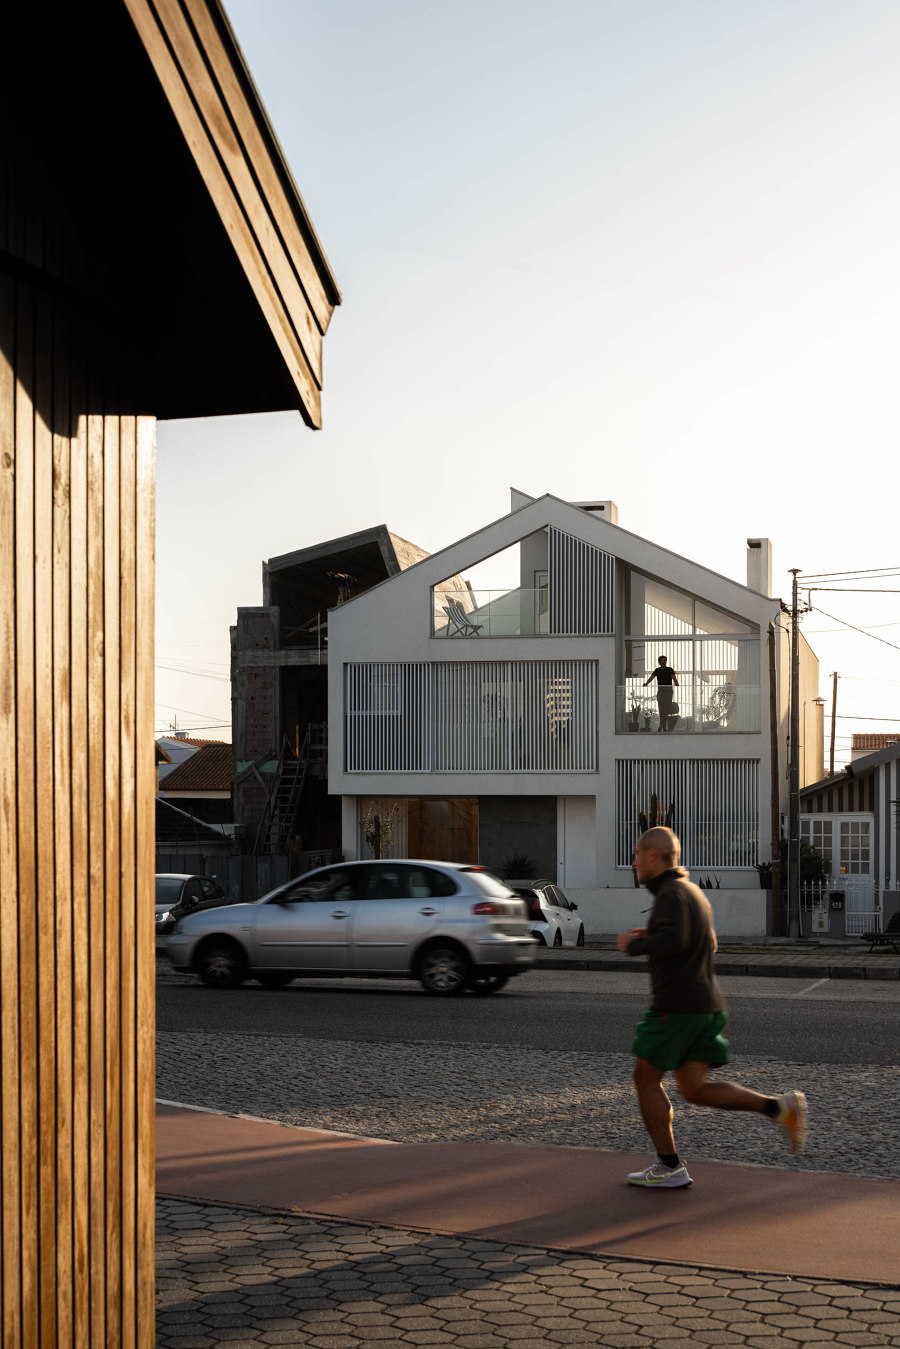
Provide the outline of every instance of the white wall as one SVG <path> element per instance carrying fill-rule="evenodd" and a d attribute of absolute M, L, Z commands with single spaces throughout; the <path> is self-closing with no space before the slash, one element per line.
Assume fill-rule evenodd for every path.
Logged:
<path fill-rule="evenodd" d="M 643 887 L 637 889 L 633 887 L 626 889 L 566 888 L 567 897 L 578 904 L 578 910 L 588 941 L 592 936 L 607 935 L 646 925 L 653 898 Z M 761 937 L 766 935 L 766 914 L 767 892 L 759 888 L 758 881 L 756 889 L 724 889 L 703 891 L 713 908 L 715 927 L 720 940 L 730 937 Z"/>

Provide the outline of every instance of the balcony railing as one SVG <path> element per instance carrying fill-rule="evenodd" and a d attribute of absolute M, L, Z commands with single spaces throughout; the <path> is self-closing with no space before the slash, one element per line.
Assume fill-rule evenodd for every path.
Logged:
<path fill-rule="evenodd" d="M 616 731 L 622 733 L 655 733 L 661 730 L 676 734 L 760 732 L 760 685 L 741 685 L 720 678 L 692 681 L 685 678 L 672 690 L 674 711 L 667 719 L 668 726 L 660 726 L 660 711 L 655 688 L 637 680 L 617 687 L 616 708 Z"/>
<path fill-rule="evenodd" d="M 548 635 L 547 590 L 522 588 L 507 590 L 487 590 L 433 591 L 433 635 L 437 637 L 468 638 Z"/>

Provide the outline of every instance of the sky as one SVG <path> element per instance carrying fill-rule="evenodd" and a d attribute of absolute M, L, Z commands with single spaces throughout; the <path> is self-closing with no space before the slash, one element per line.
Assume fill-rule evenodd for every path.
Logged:
<path fill-rule="evenodd" d="M 238 606 L 260 604 L 263 559 L 380 523 L 434 552 L 506 513 L 511 485 L 531 494 L 616 501 L 621 526 L 742 582 L 749 536 L 773 540 L 773 593 L 790 599 L 790 567 L 814 574 L 900 566 L 895 490 L 900 429 L 897 328 L 900 299 L 900 100 L 900 7 L 895 0 L 461 0 L 226 0 L 228 13 L 344 296 L 325 340 L 324 429 L 311 432 L 296 413 L 160 423 L 158 436 L 157 733 L 190 728 L 214 738 L 230 739 L 229 631 Z M 829 717 L 833 671 L 839 672 L 836 766 L 848 759 L 851 731 L 900 730 L 900 577 L 855 584 L 888 593 L 816 593 L 802 627 L 818 656 Z"/>

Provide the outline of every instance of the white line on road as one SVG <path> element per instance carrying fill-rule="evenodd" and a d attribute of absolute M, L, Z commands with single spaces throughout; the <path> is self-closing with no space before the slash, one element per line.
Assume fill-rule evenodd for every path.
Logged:
<path fill-rule="evenodd" d="M 824 977 L 807 987 L 800 990 L 791 996 L 797 997 L 801 996 L 830 981 L 828 977 Z"/>

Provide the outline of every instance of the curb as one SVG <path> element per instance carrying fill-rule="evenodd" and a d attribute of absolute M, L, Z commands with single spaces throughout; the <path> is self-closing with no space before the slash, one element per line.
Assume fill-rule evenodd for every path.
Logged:
<path fill-rule="evenodd" d="M 725 957 L 716 961 L 715 968 L 718 975 L 781 978 L 808 978 L 855 979 L 879 981 L 900 981 L 900 960 L 894 965 L 832 965 L 825 961 L 815 961 L 792 963 L 750 963 L 739 958 Z M 549 955 L 538 955 L 535 967 L 542 970 L 567 971 L 626 971 L 645 970 L 648 964 L 645 957 L 610 956 L 606 957 L 556 958 Z"/>

